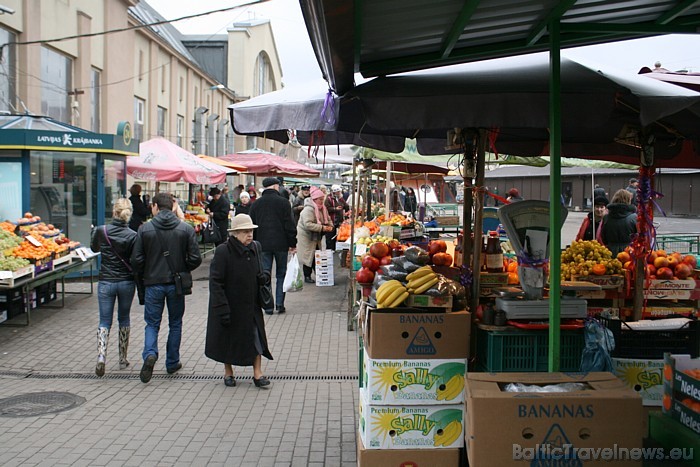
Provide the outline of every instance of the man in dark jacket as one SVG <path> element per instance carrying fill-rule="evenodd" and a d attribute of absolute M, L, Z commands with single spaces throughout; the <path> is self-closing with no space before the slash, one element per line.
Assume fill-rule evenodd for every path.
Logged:
<path fill-rule="evenodd" d="M 607 206 L 608 212 L 603 219 L 603 224 L 600 230 L 600 239 L 605 246 L 611 251 L 614 257 L 620 252 L 624 250 L 630 243 L 633 235 L 637 232 L 636 224 L 637 218 L 635 207 L 631 203 L 633 202 L 631 193 L 624 189 L 620 189 L 614 194 L 610 204 Z"/>
<path fill-rule="evenodd" d="M 335 184 L 331 188 L 331 194 L 327 196 L 324 203 L 333 223 L 333 230 L 325 234 L 326 244 L 326 248 L 330 250 L 335 250 L 336 242 L 337 230 L 343 222 L 345 214 L 349 210 L 349 206 L 342 197 L 342 186 Z"/>
<path fill-rule="evenodd" d="M 283 283 L 287 268 L 288 253 L 296 253 L 296 228 L 289 201 L 282 196 L 279 191 L 279 179 L 272 177 L 263 179 L 264 192 L 251 206 L 250 215 L 254 224 L 259 225 L 255 232 L 255 239 L 261 243 L 263 268 L 271 275 L 273 259 L 276 265 L 276 285 L 275 302 L 278 313 L 285 313 Z M 273 310 L 264 310 L 268 314 L 273 314 Z"/>
<path fill-rule="evenodd" d="M 149 214 L 149 210 L 142 200 L 140 194 L 142 189 L 140 185 L 134 183 L 129 190 L 131 194 L 129 198 L 132 204 L 133 209 L 131 218 L 128 225 L 133 231 L 137 232 L 139 228 L 146 220 Z"/>
<path fill-rule="evenodd" d="M 304 207 L 304 200 L 310 196 L 310 185 L 302 185 L 299 192 L 296 197 L 293 203 L 292 208 L 295 224 L 298 224 L 300 214 Z"/>
<path fill-rule="evenodd" d="M 219 188 L 215 187 L 211 188 L 209 193 L 212 198 L 206 210 L 212 217 L 220 235 L 220 240 L 215 244 L 218 245 L 227 241 L 228 235 L 228 221 L 230 208 L 230 204 Z"/>
<path fill-rule="evenodd" d="M 146 324 L 143 356 L 144 362 L 140 375 L 141 381 L 145 383 L 150 381 L 154 365 L 158 358 L 158 335 L 165 303 L 167 300 L 169 324 L 169 331 L 166 352 L 166 370 L 170 375 L 183 367 L 180 361 L 180 345 L 182 330 L 182 321 L 185 309 L 184 295 L 177 295 L 176 290 L 174 272 L 190 272 L 198 267 L 202 261 L 194 230 L 189 224 L 180 221 L 172 211 L 173 203 L 171 195 L 167 193 L 158 193 L 153 197 L 152 212 L 155 218 L 142 226 L 137 235 L 131 259 L 132 266 L 145 285 L 145 303 L 144 316 Z M 166 254 L 171 260 L 173 272 L 166 258 Z"/>

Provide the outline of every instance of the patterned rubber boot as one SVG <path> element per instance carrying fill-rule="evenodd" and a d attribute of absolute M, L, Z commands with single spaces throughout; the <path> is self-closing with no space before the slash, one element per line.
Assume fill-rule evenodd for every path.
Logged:
<path fill-rule="evenodd" d="M 127 354 L 129 341 L 130 331 L 130 327 L 119 327 L 119 366 L 121 370 L 126 369 L 130 364 L 127 359 Z"/>
<path fill-rule="evenodd" d="M 98 357 L 95 372 L 97 376 L 102 377 L 105 373 L 105 366 L 107 347 L 109 335 L 110 331 L 109 328 L 99 327 L 97 333 L 97 337 Z"/>

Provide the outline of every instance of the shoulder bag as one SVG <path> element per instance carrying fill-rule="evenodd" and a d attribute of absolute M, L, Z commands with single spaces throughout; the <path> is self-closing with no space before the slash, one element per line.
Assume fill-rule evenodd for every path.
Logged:
<path fill-rule="evenodd" d="M 259 288 L 258 289 L 258 296 L 261 308 L 264 310 L 274 310 L 274 298 L 271 287 L 271 276 L 264 271 L 261 256 L 261 246 L 258 241 L 254 241 L 254 248 L 258 261 L 259 267 L 259 271 L 257 276 Z"/>
<path fill-rule="evenodd" d="M 173 266 L 169 250 L 165 250 L 165 242 L 162 233 L 159 229 L 155 228 L 155 231 L 161 245 L 161 251 L 174 278 L 176 290 L 176 294 L 182 296 L 192 294 L 192 290 L 193 282 L 191 272 L 189 271 L 176 272 Z"/>

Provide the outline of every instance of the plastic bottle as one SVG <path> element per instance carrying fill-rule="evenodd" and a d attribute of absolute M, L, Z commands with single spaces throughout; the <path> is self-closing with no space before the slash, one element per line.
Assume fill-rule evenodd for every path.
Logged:
<path fill-rule="evenodd" d="M 496 231 L 490 231 L 487 243 L 485 255 L 486 259 L 486 271 L 490 273 L 503 273 L 503 253 L 500 244 L 500 240 Z"/>
<path fill-rule="evenodd" d="M 488 237 L 482 235 L 481 240 L 481 265 L 480 269 L 485 272 L 487 269 L 486 257 L 487 255 L 487 241 Z"/>

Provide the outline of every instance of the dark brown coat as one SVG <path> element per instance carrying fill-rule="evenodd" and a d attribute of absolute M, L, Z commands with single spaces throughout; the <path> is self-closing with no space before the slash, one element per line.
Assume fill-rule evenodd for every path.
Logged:
<path fill-rule="evenodd" d="M 257 299 L 258 283 L 257 278 L 259 267 L 255 252 L 241 243 L 234 237 L 229 237 L 227 242 L 217 247 L 210 268 L 208 321 L 205 348 L 205 355 L 216 361 L 241 366 L 251 366 L 258 354 L 255 344 L 255 329 L 257 328 L 263 350 L 262 355 L 269 359 L 273 359 L 268 347 L 262 311 Z M 221 316 L 226 314 L 230 316 L 230 325 L 225 327 L 221 323 Z"/>

